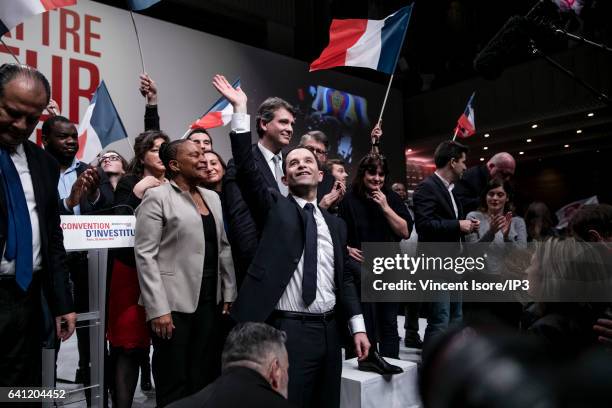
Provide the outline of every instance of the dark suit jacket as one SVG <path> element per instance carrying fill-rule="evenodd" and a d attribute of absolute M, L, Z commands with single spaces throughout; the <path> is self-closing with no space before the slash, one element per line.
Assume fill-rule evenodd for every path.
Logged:
<path fill-rule="evenodd" d="M 24 148 L 32 180 L 39 220 L 43 274 L 42 281 L 43 292 L 51 310 L 52 316 L 60 316 L 74 311 L 65 260 L 66 254 L 63 243 L 63 235 L 60 225 L 58 205 L 58 195 L 59 165 L 53 157 L 30 141 L 25 141 Z M 4 188 L 0 182 L 0 253 L 4 253 L 7 230 L 7 212 Z"/>
<path fill-rule="evenodd" d="M 254 164 L 254 168 L 258 169 L 259 173 L 261 177 L 260 182 L 269 189 L 279 192 L 280 191 L 278 185 L 270 168 L 259 148 L 257 142 L 251 146 L 251 147 Z"/>
<path fill-rule="evenodd" d="M 486 165 L 481 165 L 479 166 L 472 167 L 466 171 L 461 179 L 456 183 L 453 192 L 456 198 L 458 198 L 462 205 L 465 214 L 477 210 L 480 204 L 480 198 L 482 193 L 486 187 L 490 177 Z"/>
<path fill-rule="evenodd" d="M 455 201 L 458 208 L 458 219 L 455 215 L 449 193 L 444 184 L 436 174 L 432 174 L 420 183 L 417 187 L 413 196 L 415 219 L 415 224 L 419 242 L 458 242 L 464 239 L 460 231 L 459 220 L 464 219 L 463 211 L 461 204 L 455 195 Z"/>
<path fill-rule="evenodd" d="M 259 246 L 239 292 L 238 297 L 232 308 L 232 315 L 238 321 L 265 321 L 274 310 L 293 274 L 304 250 L 304 212 L 293 198 L 286 198 L 275 190 L 265 188 L 253 154 L 250 144 L 250 133 L 231 133 L 232 151 L 239 174 L 239 184 L 253 217 L 264 225 Z M 361 313 L 359 301 L 351 272 L 346 247 L 346 226 L 342 220 L 322 210 L 323 215 L 329 228 L 334 246 L 335 284 L 336 288 L 337 308 L 341 309 L 348 318 Z"/>
<path fill-rule="evenodd" d="M 222 185 L 221 199 L 224 217 L 226 221 L 226 229 L 229 241 L 232 248 L 237 286 L 239 288 L 242 282 L 256 251 L 259 238 L 257 226 L 251 215 L 249 208 L 244 200 L 236 179 L 237 170 L 231 159 L 226 169 Z"/>
<path fill-rule="evenodd" d="M 112 205 L 114 198 L 113 188 L 107 175 L 100 169 L 98 173 L 100 177 L 100 185 L 99 183 L 100 196 L 95 204 L 90 203 L 86 196 L 81 197 L 80 204 L 80 215 L 95 214 L 100 215 L 104 209 L 109 209 Z M 63 199 L 58 199 L 58 207 L 61 215 L 73 215 L 73 212 L 67 211 L 63 203 Z M 78 177 L 90 167 L 85 163 L 79 162 L 76 171 Z"/>
<path fill-rule="evenodd" d="M 199 392 L 168 405 L 168 408 L 233 408 L 237 407 L 252 408 L 289 408 L 293 406 L 283 397 L 275 391 L 271 387 L 264 377 L 254 370 L 244 367 L 233 367 L 227 369 L 219 378 Z"/>

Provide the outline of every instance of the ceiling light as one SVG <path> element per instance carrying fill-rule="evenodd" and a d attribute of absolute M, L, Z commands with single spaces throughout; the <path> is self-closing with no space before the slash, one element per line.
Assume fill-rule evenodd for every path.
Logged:
<path fill-rule="evenodd" d="M 486 158 L 482 157 L 481 156 L 480 161 L 484 161 L 485 159 Z"/>
<path fill-rule="evenodd" d="M 564 147 L 564 148 L 568 148 L 571 146 L 569 144 L 565 144 Z"/>
<path fill-rule="evenodd" d="M 583 132 L 581 131 L 583 130 L 580 129 L 576 130 L 577 135 L 578 134 L 581 134 Z"/>
<path fill-rule="evenodd" d="M 485 133 L 484 136 L 484 138 L 487 138 L 491 135 L 489 133 Z"/>
<path fill-rule="evenodd" d="M 532 127 L 532 129 L 534 129 L 538 128 L 538 124 L 534 124 L 530 127 Z"/>
<path fill-rule="evenodd" d="M 484 145 L 483 150 L 488 150 L 488 148 L 489 147 L 485 146 Z"/>
<path fill-rule="evenodd" d="M 595 115 L 593 114 L 595 113 L 591 112 L 587 114 L 588 117 L 592 117 Z"/>
<path fill-rule="evenodd" d="M 532 139 L 528 138 L 530 139 L 526 139 L 527 144 L 528 143 L 531 143 L 532 141 Z"/>
<path fill-rule="evenodd" d="M 519 155 L 523 155 L 524 153 L 525 152 L 521 151 L 520 150 Z"/>

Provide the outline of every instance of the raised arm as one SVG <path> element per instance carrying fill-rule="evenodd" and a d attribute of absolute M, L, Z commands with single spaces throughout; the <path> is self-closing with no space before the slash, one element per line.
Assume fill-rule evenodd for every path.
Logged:
<path fill-rule="evenodd" d="M 251 136 L 248 123 L 247 107 L 247 97 L 240 87 L 234 89 L 224 76 L 215 74 L 212 83 L 216 90 L 231 103 L 234 109 L 234 116 L 232 120 L 232 131 L 230 135 L 233 159 L 237 170 L 237 181 L 243 197 L 257 223 L 261 225 L 274 201 L 273 193 L 266 188 L 263 178 L 257 167 L 252 153 Z M 242 121 L 244 125 L 239 129 L 237 123 Z"/>
<path fill-rule="evenodd" d="M 147 73 L 140 74 L 140 85 L 139 90 L 142 96 L 146 98 L 146 103 L 144 121 L 144 130 L 160 130 L 160 119 L 158 113 L 158 98 L 157 85 Z"/>

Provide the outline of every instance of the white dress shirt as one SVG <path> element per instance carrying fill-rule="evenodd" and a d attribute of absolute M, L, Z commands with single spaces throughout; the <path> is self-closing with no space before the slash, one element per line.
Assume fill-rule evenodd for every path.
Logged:
<path fill-rule="evenodd" d="M 29 213 L 32 230 L 32 243 L 33 265 L 33 271 L 40 270 L 42 266 L 40 228 L 39 219 L 36 204 L 32 179 L 28 165 L 27 158 L 24 149 L 23 144 L 20 144 L 10 156 L 18 172 L 25 195 Z M 5 260 L 3 252 L 0 264 L 0 274 L 5 275 L 15 275 L 15 260 L 9 261 Z"/>
<path fill-rule="evenodd" d="M 326 222 L 318 207 L 315 199 L 311 204 L 315 207 L 313 212 L 317 228 L 317 281 L 316 296 L 314 301 L 309 306 L 305 306 L 302 299 L 302 287 L 304 256 L 303 251 L 295 271 L 276 307 L 277 310 L 311 313 L 324 313 L 333 310 L 336 302 L 334 276 L 334 251 L 333 244 L 330 232 Z M 307 201 L 299 197 L 293 196 L 302 209 Z"/>
<path fill-rule="evenodd" d="M 456 219 L 460 218 L 459 217 L 458 208 L 451 190 L 455 189 L 454 188 L 454 183 L 450 183 L 445 179 L 436 171 L 434 173 L 443 183 L 447 189 L 449 193 L 451 200 Z"/>

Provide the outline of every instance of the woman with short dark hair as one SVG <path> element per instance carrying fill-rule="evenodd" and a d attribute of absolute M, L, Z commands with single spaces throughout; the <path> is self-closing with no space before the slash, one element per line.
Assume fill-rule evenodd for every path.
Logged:
<path fill-rule="evenodd" d="M 153 374 L 156 386 L 157 405 L 161 407 L 201 390 L 220 374 L 221 350 L 217 347 L 220 330 L 220 314 L 216 305 L 223 303 L 223 314 L 229 313 L 229 307 L 236 297 L 236 283 L 231 249 L 224 229 L 221 202 L 218 194 L 200 186 L 207 170 L 204 154 L 198 144 L 183 138 L 161 146 L 160 156 L 170 182 L 146 192 L 136 214 L 135 254 L 142 299 L 153 340 Z"/>

